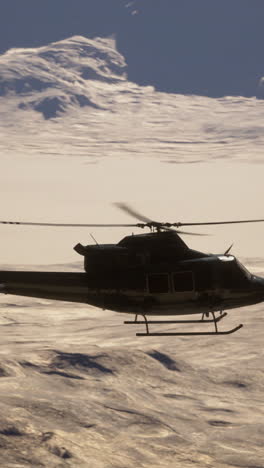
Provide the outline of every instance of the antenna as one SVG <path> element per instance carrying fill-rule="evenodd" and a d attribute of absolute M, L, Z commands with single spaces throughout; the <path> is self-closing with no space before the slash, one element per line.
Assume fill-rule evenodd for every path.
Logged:
<path fill-rule="evenodd" d="M 228 255 L 234 244 L 232 243 L 229 248 L 225 251 L 224 255 Z"/>
<path fill-rule="evenodd" d="M 92 234 L 90 233 L 89 233 L 91 237 L 94 241 L 96 244 L 97 245 L 99 246 L 98 242 L 96 240 Z"/>

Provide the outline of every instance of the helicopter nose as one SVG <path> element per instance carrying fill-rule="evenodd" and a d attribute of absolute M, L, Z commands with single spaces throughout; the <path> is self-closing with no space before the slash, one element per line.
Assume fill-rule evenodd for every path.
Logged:
<path fill-rule="evenodd" d="M 263 294 L 263 301 L 264 299 L 264 278 L 256 276 L 253 276 L 252 279 L 252 285 L 255 292 L 258 293 Z"/>

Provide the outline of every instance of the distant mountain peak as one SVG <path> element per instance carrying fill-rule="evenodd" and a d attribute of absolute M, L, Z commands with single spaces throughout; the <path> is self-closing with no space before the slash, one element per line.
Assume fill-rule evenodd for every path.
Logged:
<path fill-rule="evenodd" d="M 92 82 L 101 82 L 111 84 L 126 80 L 126 64 L 122 55 L 117 52 L 114 37 L 88 39 L 81 36 L 75 36 L 34 49 L 10 49 L 4 55 L 0 56 L 0 97 L 18 97 L 18 108 L 25 109 L 30 108 L 42 113 L 45 118 L 52 118 L 63 112 L 69 105 L 90 106 L 94 108 L 100 108 L 100 104 L 97 100 L 95 93 L 91 93 Z"/>

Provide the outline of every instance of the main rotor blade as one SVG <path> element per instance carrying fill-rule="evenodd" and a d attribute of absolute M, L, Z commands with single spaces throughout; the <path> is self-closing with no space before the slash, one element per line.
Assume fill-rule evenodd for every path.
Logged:
<path fill-rule="evenodd" d="M 201 233 L 188 232 L 184 231 L 175 230 L 171 229 L 171 231 L 173 231 L 180 235 L 184 235 L 197 236 L 209 236 L 209 234 Z"/>
<path fill-rule="evenodd" d="M 166 223 L 165 222 L 165 226 L 171 227 L 192 226 L 212 225 L 217 225 L 234 224 L 247 223 L 251 223 L 264 222 L 264 219 L 252 219 L 248 220 L 235 220 L 225 221 L 205 222 L 185 223 L 186 222 Z"/>
<path fill-rule="evenodd" d="M 65 227 L 142 227 L 142 225 L 140 224 L 99 224 L 67 223 L 51 223 L 35 222 L 13 221 L 0 221 L 0 224 L 11 225 L 21 225 L 34 226 Z"/>
<path fill-rule="evenodd" d="M 148 227 L 152 227 L 147 224 L 142 223 L 132 224 L 97 224 L 75 223 L 50 223 L 36 222 L 14 221 L 0 221 L 0 224 L 18 226 L 22 225 L 23 226 L 29 226 L 52 227 L 74 227 L 72 228 L 81 227 L 136 227 L 141 228 Z M 204 236 L 208 234 L 201 234 L 197 233 L 189 232 L 174 230 L 164 227 L 161 224 L 161 228 L 167 230 L 171 230 L 181 235 Z"/>
<path fill-rule="evenodd" d="M 118 207 L 118 208 L 127 213 L 131 216 L 135 218 L 140 221 L 147 223 L 154 221 L 140 213 L 139 213 L 127 204 L 125 203 L 117 202 L 113 204 Z"/>
<path fill-rule="evenodd" d="M 159 227 L 167 231 L 173 231 L 181 235 L 202 236 L 207 236 L 207 234 L 201 234 L 197 233 L 189 232 L 174 230 L 171 228 L 175 225 L 174 224 L 166 223 L 162 223 L 156 222 L 138 212 L 133 208 L 127 204 L 120 202 L 116 202 L 118 203 L 114 203 L 114 205 L 131 216 L 145 223 L 149 228 L 152 222 L 154 227 Z M 142 225 L 139 227 L 143 227 Z"/>

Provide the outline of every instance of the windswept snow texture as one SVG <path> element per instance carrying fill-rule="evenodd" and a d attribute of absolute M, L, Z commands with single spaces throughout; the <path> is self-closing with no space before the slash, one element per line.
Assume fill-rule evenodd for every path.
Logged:
<path fill-rule="evenodd" d="M 25 109 L 31 108 L 42 113 L 45 118 L 51 118 L 66 110 L 69 105 L 89 106 L 100 109 L 100 104 L 93 99 L 92 91 L 87 84 L 91 81 L 102 81 L 108 83 L 114 83 L 124 79 L 124 73 L 125 63 L 123 59 L 111 45 L 111 40 L 98 39 L 91 40 L 75 37 L 68 40 L 52 44 L 48 47 L 44 47 L 37 49 L 11 49 L 1 58 L 0 91 L 0 96 L 9 96 L 13 93 L 22 98 L 18 108 Z"/>
<path fill-rule="evenodd" d="M 263 404 L 264 381 L 263 376 L 263 307 L 259 305 L 247 310 L 231 311 L 219 327 L 223 330 L 242 322 L 246 326 L 236 334 L 228 337 L 206 337 L 136 338 L 134 333 L 143 327 L 123 325 L 124 315 L 83 306 L 5 296 L 0 299 L 1 314 L 0 385 L 1 407 L 0 430 L 1 462 L 4 467 L 56 467 L 132 468 L 136 466 L 150 468 L 205 468 L 263 468 L 264 409 Z M 173 325 L 152 325 L 152 329 L 173 330 Z M 258 272 L 264 273 L 264 261 L 258 261 Z M 188 330 L 198 330 L 197 326 L 191 325 Z M 175 326 L 185 330 L 187 325 Z"/>
<path fill-rule="evenodd" d="M 155 156 L 171 162 L 195 162 L 213 159 L 263 160 L 264 128 L 264 108 L 262 102 L 256 98 L 228 97 L 218 99 L 162 93 L 151 87 L 139 86 L 127 80 L 125 59 L 116 51 L 114 39 L 88 39 L 81 37 L 75 37 L 35 49 L 12 49 L 0 57 L 0 130 L 3 136 L 0 142 L 1 151 L 7 155 L 15 150 L 17 154 L 34 154 L 40 145 L 45 154 L 56 154 L 58 146 L 64 155 L 94 157 Z M 65 140 L 65 132 L 68 136 Z"/>

